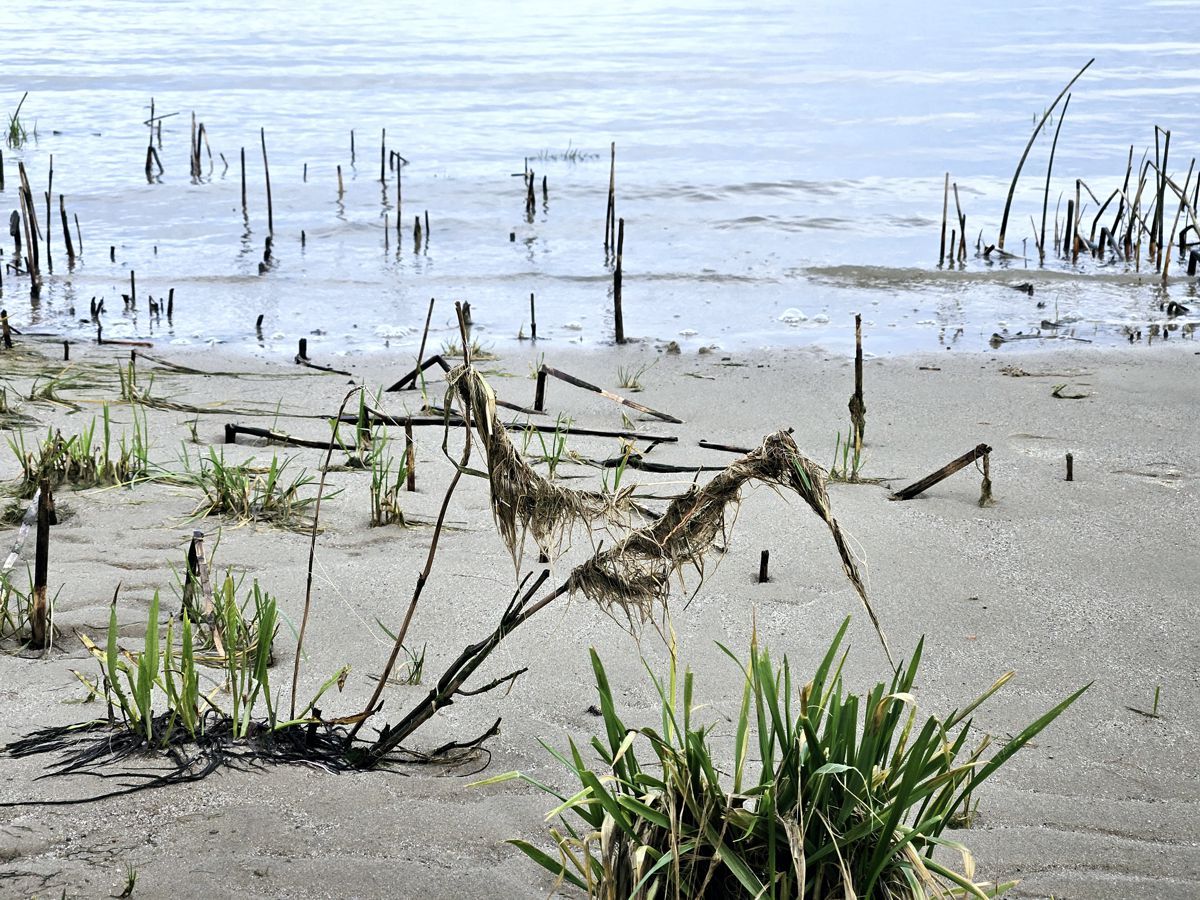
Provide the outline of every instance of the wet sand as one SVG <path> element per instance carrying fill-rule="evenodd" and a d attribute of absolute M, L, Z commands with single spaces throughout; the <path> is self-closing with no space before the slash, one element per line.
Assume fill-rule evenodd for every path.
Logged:
<path fill-rule="evenodd" d="M 1197 668 L 1200 516 L 1195 342 L 1175 346 L 902 356 L 867 360 L 867 476 L 901 487 L 983 441 L 991 445 L 995 507 L 979 508 L 979 476 L 972 466 L 907 503 L 889 502 L 884 485 L 831 485 L 833 508 L 863 561 L 873 601 L 895 650 L 905 653 L 927 636 L 918 700 L 929 712 L 946 713 L 1013 668 L 1018 677 L 980 711 L 976 724 L 1003 740 L 1087 681 L 1092 690 L 985 786 L 974 828 L 953 834 L 974 850 L 980 878 L 1022 879 L 1011 897 L 1193 897 L 1200 889 Z M 525 786 L 469 787 L 470 775 L 413 767 L 400 773 L 339 775 L 300 769 L 220 773 L 201 782 L 88 805 L 0 809 L 0 895 L 96 897 L 119 892 L 127 864 L 139 872 L 135 896 L 444 897 L 546 896 L 554 885 L 504 840 L 542 840 L 549 798 Z M 57 494 L 70 515 L 52 531 L 50 581 L 61 637 L 47 660 L 0 654 L 0 740 L 102 714 L 69 671 L 96 672 L 72 631 L 100 632 L 117 583 L 123 642 L 138 646 L 153 590 L 162 589 L 164 612 L 177 609 L 173 585 L 192 526 L 221 534 L 215 562 L 259 579 L 295 623 L 303 607 L 307 535 L 189 518 L 198 495 L 179 487 L 148 485 Z M 800 449 L 828 467 L 852 387 L 852 361 L 813 350 L 671 356 L 646 345 L 581 353 L 550 343 L 480 365 L 502 399 L 531 403 L 535 358 L 685 420 L 678 426 L 630 415 L 641 431 L 680 437 L 651 451 L 649 460 L 690 465 L 721 465 L 734 457 L 698 447 L 698 439 L 752 447 L 772 430 L 792 426 Z M 854 616 L 848 682 L 864 690 L 887 672 L 881 652 L 822 525 L 798 505 L 761 488 L 747 491 L 724 557 L 691 603 L 674 602 L 671 622 L 720 746 L 740 682 L 715 641 L 745 649 L 751 629 L 798 670 L 809 670 L 846 614 Z M 661 672 L 664 643 L 652 629 L 635 639 L 605 613 L 578 598 L 550 608 L 505 640 L 480 678 L 530 666 L 507 694 L 461 699 L 416 735 L 415 750 L 475 736 L 503 717 L 484 775 L 518 769 L 563 788 L 568 781 L 537 740 L 561 746 L 597 732 L 588 646 L 599 648 L 628 723 L 653 723 L 659 714 L 639 653 Z M 343 491 L 324 506 L 301 699 L 345 662 L 354 666 L 343 693 L 325 697 L 326 716 L 355 713 L 370 694 L 389 647 L 374 618 L 396 627 L 428 548 L 431 528 L 369 528 L 368 474 L 336 471 L 329 482 Z M 268 426 L 317 440 L 328 436 L 320 415 L 334 412 L 350 379 L 229 353 L 151 351 L 197 369 L 252 374 L 200 376 L 174 373 L 144 362 L 139 372 L 157 397 L 230 411 L 198 416 L 199 447 L 189 443 L 188 412 L 148 410 L 153 460 L 177 470 L 179 453 L 221 443 L 225 422 Z M 425 687 L 389 687 L 382 717 L 399 717 L 466 643 L 491 631 L 517 580 L 513 565 L 492 523 L 484 481 L 464 478 L 411 634 L 428 647 Z M 19 409 L 39 422 L 76 432 L 108 399 L 116 422 L 129 425 L 115 373 L 127 349 L 77 347 L 72 354 L 89 383 L 61 392 L 83 410 L 26 401 Z M 0 760 L 0 801 L 85 797 L 112 786 L 94 779 L 41 780 L 45 759 Z M 418 429 L 418 492 L 401 497 L 411 518 L 433 520 L 451 473 L 438 428 Z M 622 406 L 551 380 L 546 406 L 585 427 L 620 428 Z M 407 372 L 412 358 L 383 354 L 334 362 L 374 389 Z M 0 356 L 12 395 L 27 392 L 36 370 L 57 371 L 49 344 L 45 363 Z M 322 451 L 238 444 L 227 458 L 295 456 L 294 467 L 316 471 Z M 277 642 L 276 686 L 286 695 L 295 648 L 286 624 Z M 616 440 L 570 437 L 567 449 L 597 459 L 618 453 Z M 617 367 L 654 362 L 636 396 L 618 388 Z M 669 494 L 691 477 L 628 472 L 625 476 Z M 599 485 L 597 470 L 564 463 L 558 473 L 572 486 Z M 384 394 L 385 410 L 416 410 L 418 394 Z M 761 549 L 771 550 L 771 582 L 754 584 Z M 583 558 L 588 539 L 580 533 L 556 572 Z M 1149 709 L 1161 685 L 1160 718 L 1150 719 L 1127 708 Z M 1084 400 L 1055 399 L 1051 391 L 1064 382 Z M 0 457 L 0 480 L 16 477 L 15 459 Z M 1065 452 L 1075 455 L 1075 482 L 1063 481 Z M 0 551 L 6 554 L 16 530 L 4 529 Z"/>

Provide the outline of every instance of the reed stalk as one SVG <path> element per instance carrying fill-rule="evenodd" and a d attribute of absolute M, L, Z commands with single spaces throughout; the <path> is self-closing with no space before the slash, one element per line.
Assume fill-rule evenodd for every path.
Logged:
<path fill-rule="evenodd" d="M 260 135 L 264 167 L 264 173 L 267 203 L 268 221 L 268 234 L 273 237 L 273 210 L 268 158 L 265 140 L 265 128 L 260 128 Z"/>
<path fill-rule="evenodd" d="M 1033 131 L 1019 161 L 1010 186 L 1005 205 L 997 245 L 1000 250 L 1004 250 L 1006 231 L 1015 189 L 1022 169 L 1034 142 L 1040 132 L 1042 127 L 1050 115 L 1070 89 L 1095 60 L 1094 58 L 1087 62 L 1069 82 L 1046 110 Z"/>
<path fill-rule="evenodd" d="M 1045 256 L 1045 242 L 1046 222 L 1048 206 L 1048 195 L 1050 186 L 1053 163 L 1059 134 L 1069 106 L 1071 95 L 1068 94 L 1056 126 L 1049 157 L 1044 190 L 1042 215 L 1040 233 L 1038 244 L 1039 254 L 1039 263 L 1044 262 Z"/>

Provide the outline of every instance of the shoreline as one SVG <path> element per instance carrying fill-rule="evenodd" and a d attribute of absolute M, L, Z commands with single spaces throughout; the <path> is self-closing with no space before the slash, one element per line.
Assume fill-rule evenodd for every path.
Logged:
<path fill-rule="evenodd" d="M 1153 351 L 1091 346 L 1051 352 L 928 352 L 866 360 L 867 476 L 907 485 L 980 442 L 990 444 L 996 507 L 980 509 L 978 476 L 971 467 L 912 501 L 891 504 L 877 484 L 832 484 L 831 503 L 867 572 L 869 593 L 897 654 L 927 635 L 918 699 L 927 712 L 944 713 L 1012 667 L 1019 677 L 980 711 L 979 726 L 1003 739 L 1089 680 L 1094 687 L 983 789 L 976 827 L 952 835 L 972 848 L 982 877 L 1022 878 L 1012 897 L 1191 896 L 1200 882 L 1200 788 L 1187 763 L 1198 751 L 1195 658 L 1200 630 L 1192 605 L 1200 580 L 1183 555 L 1200 540 L 1194 345 L 1181 343 Z M 295 769 L 234 773 L 86 807 L 7 809 L 0 813 L 9 869 L 23 892 L 110 893 L 128 861 L 139 870 L 139 896 L 228 891 L 258 896 L 371 896 L 397 891 L 432 896 L 545 896 L 551 885 L 503 839 L 517 837 L 542 843 L 546 798 L 524 786 L 467 788 L 473 778 L 439 777 L 417 768 L 405 775 L 332 775 Z M 698 439 L 755 447 L 763 434 L 792 425 L 801 451 L 828 467 L 853 385 L 853 359 L 816 348 L 768 352 L 656 353 L 639 394 L 618 387 L 616 367 L 649 360 L 654 347 L 581 349 L 555 343 L 478 364 L 502 398 L 528 405 L 536 356 L 578 377 L 684 419 L 683 426 L 645 420 L 597 395 L 551 381 L 547 421 L 560 410 L 582 425 L 620 429 L 624 411 L 642 431 L 678 435 L 646 458 L 681 465 L 723 465 L 733 457 L 697 447 Z M 715 641 L 743 650 L 752 629 L 805 672 L 846 614 L 852 616 L 848 686 L 866 689 L 885 673 L 877 644 L 823 532 L 807 511 L 760 488 L 747 491 L 724 556 L 690 606 L 673 599 L 672 624 L 713 720 L 721 723 L 739 687 Z M 50 582 L 59 599 L 60 654 L 43 661 L 0 655 L 0 742 L 38 727 L 92 718 L 103 709 L 66 702 L 84 693 L 68 668 L 95 673 L 70 628 L 98 628 L 119 580 L 122 639 L 137 640 L 154 587 L 163 589 L 164 616 L 176 601 L 169 588 L 192 526 L 214 535 L 219 520 L 187 521 L 197 496 L 176 486 L 58 492 L 72 516 L 52 532 Z M 596 728 L 587 646 L 598 645 L 629 721 L 654 721 L 653 695 L 638 653 L 661 665 L 663 644 L 651 629 L 636 643 L 606 614 L 576 597 L 506 641 L 489 671 L 531 666 L 508 694 L 453 705 L 416 736 L 422 748 L 476 734 L 503 716 L 486 776 L 515 768 L 562 785 L 562 774 L 536 742 L 583 741 Z M 387 648 L 373 620 L 399 617 L 428 546 L 429 528 L 368 528 L 364 472 L 336 472 L 329 480 L 344 491 L 324 508 L 302 694 L 347 661 L 355 666 L 343 696 L 329 696 L 327 714 L 347 714 L 362 704 Z M 211 350 L 159 346 L 152 354 L 187 366 L 254 375 L 186 375 L 157 367 L 152 393 L 180 404 L 226 404 L 226 413 L 198 416 L 198 437 L 237 459 L 290 455 L 312 473 L 322 451 L 221 444 L 225 421 L 253 422 L 316 440 L 348 387 L 346 378 Z M 414 628 L 433 674 L 475 635 L 489 630 L 515 585 L 512 563 L 495 533 L 484 484 L 464 478 Z M 224 524 L 216 561 L 259 577 L 293 623 L 302 604 L 307 535 Z M 82 402 L 82 414 L 27 401 L 20 410 L 47 424 L 76 430 L 108 400 L 116 420 L 128 425 L 128 408 L 113 399 L 117 365 L 130 348 L 75 346 L 73 364 L 97 368 L 88 386 L 62 392 Z M 417 429 L 417 493 L 400 495 L 407 514 L 433 519 L 452 468 L 441 454 L 441 428 Z M 0 800 L 76 796 L 95 787 L 80 780 L 31 781 L 47 759 L 0 762 Z M 151 458 L 174 467 L 190 414 L 150 408 Z M 400 354 L 348 366 L 373 389 L 405 374 L 412 361 Z M 592 459 L 613 455 L 616 440 L 568 437 L 568 447 Z M 288 684 L 294 646 L 286 625 L 277 641 L 276 677 Z M 391 688 L 382 717 L 399 715 L 424 689 Z M 690 477 L 630 472 L 625 476 L 672 491 Z M 599 485 L 598 472 L 563 462 L 572 487 Z M 1148 705 L 1156 684 L 1162 688 L 1162 717 L 1150 720 L 1127 709 Z M 382 395 L 389 413 L 419 406 L 419 393 Z M 772 582 L 754 584 L 760 549 L 771 549 Z M 1075 482 L 1062 481 L 1064 453 L 1075 455 Z M 1051 394 L 1063 381 L 1085 398 L 1070 401 Z M 0 481 L 15 476 L 13 455 L 5 454 Z M 579 534 L 565 568 L 587 548 Z M 7 551 L 14 530 L 2 529 L 0 550 Z"/>

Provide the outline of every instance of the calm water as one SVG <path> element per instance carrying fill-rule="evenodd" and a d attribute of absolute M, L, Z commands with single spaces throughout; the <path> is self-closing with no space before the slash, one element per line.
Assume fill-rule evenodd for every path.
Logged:
<path fill-rule="evenodd" d="M 264 347 L 283 355 L 306 335 L 315 355 L 416 345 L 430 296 L 440 299 L 434 342 L 450 338 L 450 300 L 470 300 L 481 339 L 502 345 L 527 328 L 529 293 L 536 293 L 539 336 L 553 346 L 611 341 L 611 273 L 602 250 L 609 141 L 617 142 L 617 210 L 626 221 L 625 320 L 628 334 L 695 346 L 846 345 L 860 310 L 874 351 L 984 346 L 995 330 L 1030 331 L 1044 319 L 1070 320 L 1070 333 L 1100 342 L 1124 341 L 1123 329 L 1165 322 L 1165 299 L 1192 307 L 1174 322 L 1195 324 L 1200 301 L 1180 266 L 1168 290 L 1122 264 L 1038 265 L 1032 239 L 1025 260 L 991 263 L 974 257 L 975 236 L 994 241 L 1007 183 L 1036 118 L 1088 57 L 1097 61 L 1076 86 L 1057 151 L 1051 205 L 1082 176 L 1103 200 L 1123 179 L 1129 146 L 1153 156 L 1154 124 L 1172 129 L 1170 168 L 1182 184 L 1191 154 L 1200 150 L 1200 2 L 1029 5 L 924 3 L 916 13 L 897 4 L 642 4 L 628 13 L 609 3 L 437 4 L 261 2 L 250 12 L 231 0 L 105 2 L 29 3 L 6 23 L 0 109 L 10 112 L 29 90 L 22 118 L 38 135 L 20 150 L 5 148 L 4 214 L 17 207 L 15 161 L 24 159 L 41 211 L 51 153 L 55 187 L 82 222 L 84 258 L 68 270 L 56 206 L 51 224 L 52 271 L 39 304 L 30 305 L 26 280 L 5 272 L 3 301 L 18 327 L 88 336 L 88 301 L 105 297 L 105 336 L 150 335 L 178 343 L 223 340 L 255 347 L 254 320 L 263 314 Z M 950 271 L 936 267 L 945 171 L 958 183 L 972 248 L 965 266 Z M 1020 253 L 1040 208 L 1050 134 L 1031 153 L 1009 227 L 1008 250 Z M 143 173 L 150 97 L 163 120 L 162 178 L 148 185 Z M 191 111 L 206 125 L 215 161 L 195 184 L 188 174 Z M 266 128 L 274 203 L 274 263 L 260 275 L 267 221 L 259 128 Z M 380 184 L 381 128 L 388 148 L 403 155 L 402 233 L 397 241 L 395 173 Z M 550 196 L 526 217 L 522 173 L 526 158 Z M 174 323 L 150 322 L 146 302 L 175 287 Z M 414 248 L 412 219 L 429 210 L 429 243 Z M 131 268 L 137 271 L 138 313 L 122 313 Z M 242 219 L 238 156 L 247 157 L 248 218 Z M 346 194 L 338 198 L 335 166 L 342 165 Z M 1012 285 L 1033 283 L 1033 298 Z"/>

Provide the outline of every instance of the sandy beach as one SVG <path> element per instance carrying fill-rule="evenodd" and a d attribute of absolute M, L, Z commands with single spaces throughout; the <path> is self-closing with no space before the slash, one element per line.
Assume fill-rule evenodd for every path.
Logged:
<path fill-rule="evenodd" d="M 1017 677 L 980 711 L 975 724 L 1001 742 L 1088 681 L 1093 688 L 984 787 L 973 827 L 952 834 L 973 849 L 980 878 L 1021 880 L 1009 897 L 1190 898 L 1200 893 L 1199 576 L 1194 557 L 1200 538 L 1196 342 L 1179 341 L 1100 351 L 1077 345 L 868 358 L 865 369 L 867 432 L 863 477 L 882 483 L 830 484 L 833 511 L 851 538 L 891 647 L 905 656 L 926 636 L 917 697 L 923 710 L 941 714 L 974 697 L 1010 668 Z M 555 885 L 505 840 L 519 837 L 548 846 L 543 818 L 552 799 L 521 783 L 471 788 L 477 779 L 516 769 L 564 789 L 568 778 L 538 741 L 561 747 L 597 733 L 589 646 L 601 653 L 628 723 L 654 722 L 659 707 L 640 657 L 663 672 L 665 644 L 653 628 L 631 636 L 624 624 L 579 597 L 557 602 L 503 642 L 480 679 L 529 666 L 508 692 L 461 698 L 417 734 L 414 751 L 474 737 L 502 718 L 485 756 L 457 770 L 415 765 L 392 773 L 333 774 L 296 767 L 216 774 L 200 782 L 90 804 L 0 808 L 0 896 L 95 897 L 119 893 L 128 866 L 138 872 L 135 897 L 542 897 Z M 161 590 L 164 618 L 179 611 L 175 585 L 192 528 L 204 529 L 218 569 L 233 567 L 274 594 L 288 623 L 298 623 L 303 605 L 308 535 L 213 518 L 192 519 L 197 491 L 155 482 L 56 494 L 63 521 L 52 530 L 49 573 L 59 637 L 45 659 L 8 644 L 0 658 L 0 744 L 39 728 L 103 716 L 71 671 L 97 674 L 75 631 L 101 641 L 116 585 L 122 642 L 140 645 L 152 594 Z M 847 425 L 854 361 L 813 349 L 672 354 L 648 343 L 585 352 L 544 341 L 477 364 L 502 399 L 531 405 L 538 360 L 684 421 L 680 426 L 642 416 L 601 396 L 550 380 L 544 422 L 562 413 L 578 426 L 676 436 L 646 454 L 648 462 L 720 467 L 735 455 L 699 447 L 699 440 L 753 448 L 771 431 L 791 427 L 800 450 L 826 468 Z M 681 661 L 697 673 L 697 697 L 720 745 L 741 692 L 740 676 L 716 642 L 744 651 L 752 630 L 799 673 L 809 672 L 844 617 L 853 615 L 847 683 L 864 691 L 889 673 L 878 643 L 822 524 L 796 501 L 761 488 L 747 490 L 725 552 L 691 602 L 678 593 L 669 610 Z M 453 466 L 442 453 L 442 428 L 417 428 L 417 491 L 400 495 L 412 527 L 369 527 L 368 473 L 342 469 L 328 476 L 337 493 L 322 508 L 312 614 L 299 692 L 305 698 L 343 664 L 353 666 L 343 690 L 322 700 L 327 717 L 361 710 L 391 646 L 376 619 L 394 630 L 408 603 Z M 206 412 L 147 408 L 152 462 L 173 470 L 223 441 L 226 422 L 265 427 L 318 441 L 352 382 L 376 391 L 410 370 L 412 356 L 390 353 L 317 360 L 352 372 L 352 378 L 231 352 L 156 349 L 154 357 L 213 374 L 187 374 L 144 359 L 138 377 L 156 396 Z M 456 492 L 409 643 L 426 647 L 425 686 L 389 686 L 375 728 L 407 709 L 466 644 L 490 632 L 520 578 L 491 518 L 486 480 L 465 476 Z M 116 376 L 129 348 L 72 346 L 72 363 L 61 363 L 61 344 L 27 344 L 0 359 L 11 408 L 28 417 L 27 442 L 55 427 L 78 432 L 108 401 L 118 432 L 131 423 Z M 84 798 L 112 786 L 90 777 L 35 780 L 53 758 L 0 759 L 0 802 Z M 989 444 L 995 506 L 979 507 L 980 475 L 972 465 L 908 502 L 890 502 L 887 495 L 981 443 Z M 242 440 L 223 449 L 229 460 L 293 457 L 288 471 L 317 473 L 324 451 Z M 27 400 L 35 380 L 69 367 L 79 378 L 55 402 Z M 277 637 L 273 685 L 287 696 L 295 642 L 287 623 Z M 594 460 L 619 454 L 618 440 L 570 435 L 566 450 Z M 674 493 L 693 476 L 626 471 L 646 492 Z M 572 487 L 601 485 L 600 470 L 563 460 L 557 476 Z M 419 392 L 383 393 L 381 408 L 396 415 L 420 409 Z M 650 365 L 638 394 L 619 388 L 617 368 Z M 587 554 L 588 538 L 576 532 L 571 551 L 554 565 L 560 576 Z M 0 483 L 15 480 L 20 468 L 8 448 L 0 456 Z M 770 582 L 756 583 L 760 551 L 770 550 Z M 0 552 L 7 553 L 17 529 L 0 529 Z M 439 402 L 445 385 L 439 373 L 427 390 Z M 1074 482 L 1063 479 L 1066 453 L 1074 455 Z M 13 575 L 21 584 L 32 540 Z"/>

